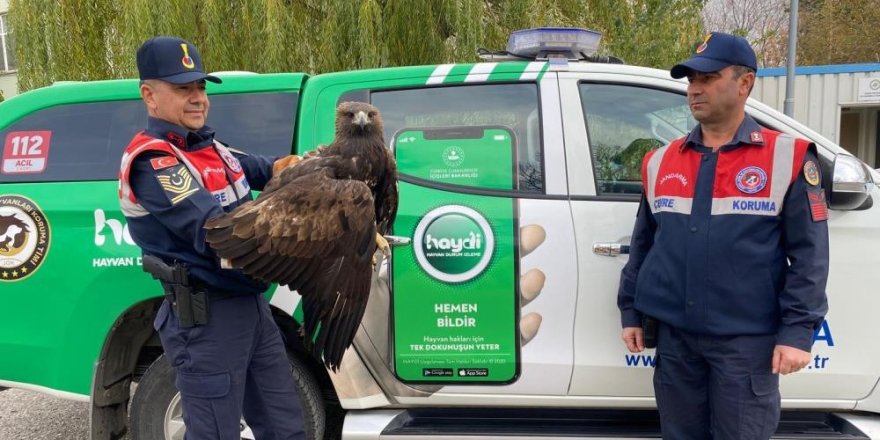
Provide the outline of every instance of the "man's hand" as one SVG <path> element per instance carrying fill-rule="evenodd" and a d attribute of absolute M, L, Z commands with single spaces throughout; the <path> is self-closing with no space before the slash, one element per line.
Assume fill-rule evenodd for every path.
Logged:
<path fill-rule="evenodd" d="M 796 372 L 807 366 L 811 362 L 810 352 L 804 351 L 793 347 L 781 345 L 776 345 L 774 349 L 772 361 L 772 373 L 785 375 Z"/>
<path fill-rule="evenodd" d="M 644 330 L 640 327 L 624 327 L 622 333 L 622 339 L 625 343 L 629 351 L 633 353 L 637 353 L 641 352 L 645 349 L 644 340 Z"/>
<path fill-rule="evenodd" d="M 301 157 L 296 155 L 289 155 L 280 158 L 275 161 L 273 165 L 273 176 L 277 175 L 284 169 L 290 166 L 294 165 L 301 160 Z"/>

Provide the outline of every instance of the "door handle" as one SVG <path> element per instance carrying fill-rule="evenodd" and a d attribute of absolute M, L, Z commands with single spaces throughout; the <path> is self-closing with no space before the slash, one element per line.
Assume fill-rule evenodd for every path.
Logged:
<path fill-rule="evenodd" d="M 408 245 L 411 243 L 411 239 L 408 237 L 389 235 L 385 235 L 384 238 L 388 241 L 389 246 L 393 247 L 398 246 Z"/>
<path fill-rule="evenodd" d="M 605 256 L 614 257 L 618 256 L 622 254 L 629 254 L 630 246 L 626 244 L 616 243 L 593 243 L 593 253 L 598 255 Z"/>

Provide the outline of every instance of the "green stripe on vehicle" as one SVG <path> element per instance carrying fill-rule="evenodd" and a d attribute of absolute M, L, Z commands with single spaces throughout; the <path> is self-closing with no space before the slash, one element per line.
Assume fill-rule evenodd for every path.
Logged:
<path fill-rule="evenodd" d="M 528 81 L 540 81 L 544 74 L 548 70 L 549 64 L 543 60 L 533 62 L 514 62 L 492 63 L 462 64 L 444 64 L 436 66 L 426 82 L 427 85 L 491 82 Z"/>
<path fill-rule="evenodd" d="M 497 63 L 480 63 L 473 65 L 464 81 L 470 83 L 477 82 L 485 82 L 489 80 L 490 75 L 495 68 L 500 65 Z"/>
<path fill-rule="evenodd" d="M 451 84 L 462 83 L 473 68 L 474 64 L 457 64 L 452 67 L 443 84 Z"/>
<path fill-rule="evenodd" d="M 522 81 L 528 81 L 533 80 L 540 81 L 544 74 L 547 70 L 549 66 L 549 62 L 539 61 L 529 62 L 526 67 L 519 79 Z"/>
<path fill-rule="evenodd" d="M 441 84 L 444 82 L 450 71 L 455 65 L 453 64 L 443 64 L 437 66 L 428 79 L 426 83 L 428 85 L 437 84 Z"/>

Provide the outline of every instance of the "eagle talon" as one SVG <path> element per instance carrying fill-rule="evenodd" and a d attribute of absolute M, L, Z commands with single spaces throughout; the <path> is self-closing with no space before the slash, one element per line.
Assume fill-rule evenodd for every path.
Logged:
<path fill-rule="evenodd" d="M 390 257 L 391 253 L 390 246 L 388 242 L 380 233 L 376 233 L 376 242 L 377 246 L 382 252 L 385 257 Z"/>

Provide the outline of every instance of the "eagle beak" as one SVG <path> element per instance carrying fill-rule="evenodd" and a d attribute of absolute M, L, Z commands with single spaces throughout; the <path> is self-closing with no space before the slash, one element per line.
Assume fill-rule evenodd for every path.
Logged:
<path fill-rule="evenodd" d="M 366 126 L 366 125 L 370 123 L 370 121 L 367 115 L 364 111 L 358 111 L 355 115 L 353 119 L 353 124 L 355 124 L 361 127 L 362 128 Z"/>

